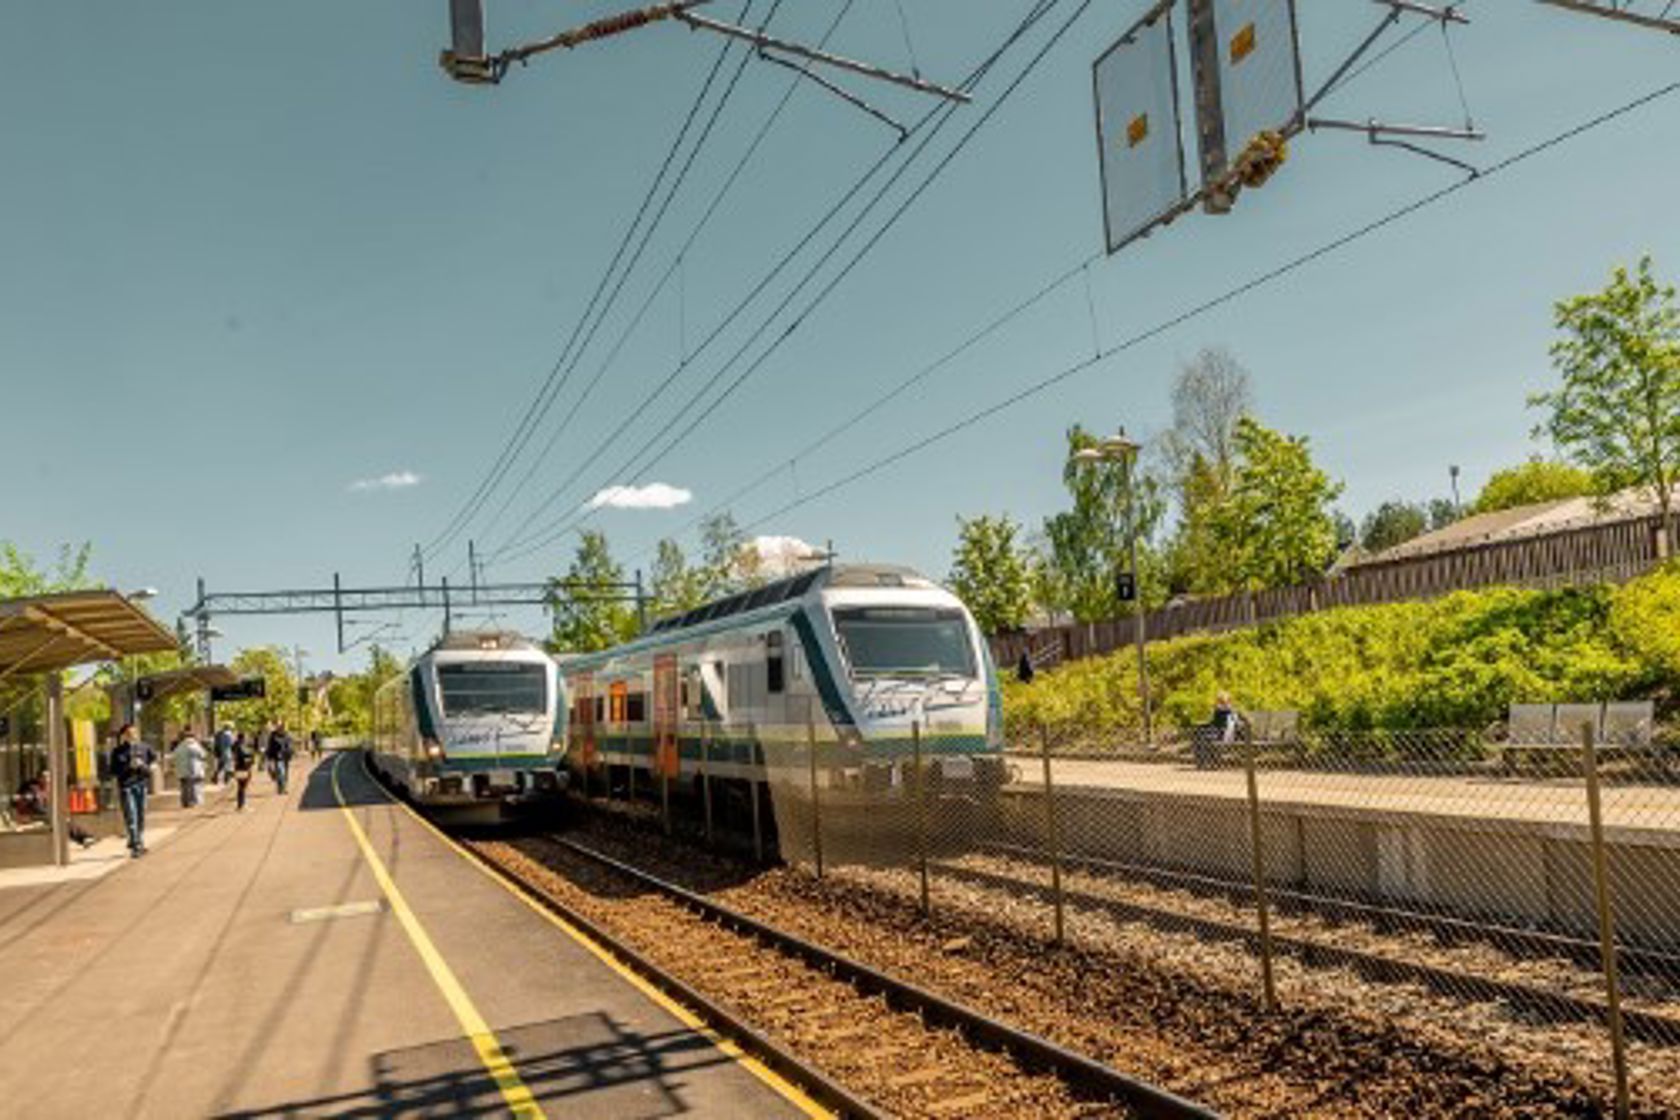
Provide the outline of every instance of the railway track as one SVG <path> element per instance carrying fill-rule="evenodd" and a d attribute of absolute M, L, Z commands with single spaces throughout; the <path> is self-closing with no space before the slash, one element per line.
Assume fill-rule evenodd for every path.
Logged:
<path fill-rule="evenodd" d="M 1312 968 L 1346 968 L 1365 979 L 1383 983 L 1414 983 L 1451 998 L 1502 1002 L 1518 1012 L 1548 1019 L 1596 1023 L 1604 1021 L 1608 1012 L 1604 1002 L 1513 980 L 1505 980 L 1272 930 L 1273 951 L 1293 957 Z M 1239 943 L 1258 952 L 1260 937 L 1255 927 L 1089 890 L 1063 886 L 1063 903 L 1109 914 L 1121 920 L 1141 922 L 1165 931 L 1188 931 L 1210 940 Z M 983 888 L 1050 901 L 1053 888 L 1015 874 L 939 860 L 929 866 L 941 876 Z M 1665 1045 L 1680 1044 L 1680 1017 L 1623 1007 L 1624 1026 L 1630 1037 Z M 1063 868 L 1077 868 L 1096 878 L 1105 874 L 1102 861 L 1066 859 Z M 1015 853 L 1012 857 L 1035 867 L 1039 861 Z M 1550 946 L 1555 939 L 1545 935 L 1534 935 Z"/>
<path fill-rule="evenodd" d="M 545 837 L 539 842 L 467 841 L 479 858 L 601 941 L 638 971 L 841 1115 L 975 1118 L 1131 1116 L 1159 1120 L 1213 1117 L 1213 1111 L 904 980 L 787 932 L 565 837 Z"/>
<path fill-rule="evenodd" d="M 1426 932 L 1444 944 L 1482 943 L 1535 958 L 1565 959 L 1594 970 L 1600 966 L 1600 948 L 1597 941 L 1565 934 L 1410 909 L 1393 905 L 1337 897 L 1285 887 L 1268 886 L 1268 897 L 1278 912 L 1321 916 L 1336 921 L 1362 923 L 1381 933 Z M 1133 880 L 1168 889 L 1185 890 L 1206 897 L 1220 897 L 1251 906 L 1255 895 L 1252 883 L 1182 870 L 1076 854 L 1061 855 L 1063 869 L 1088 871 L 1099 875 Z M 1623 972 L 1650 975 L 1680 983 L 1680 955 L 1638 945 L 1622 945 L 1618 951 L 1618 962 Z M 1042 850 L 1003 841 L 977 845 L 977 850 L 1022 862 L 1047 864 Z"/>

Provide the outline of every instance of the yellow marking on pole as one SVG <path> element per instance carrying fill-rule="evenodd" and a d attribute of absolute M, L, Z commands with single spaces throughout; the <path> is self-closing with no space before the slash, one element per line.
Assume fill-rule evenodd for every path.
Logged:
<path fill-rule="evenodd" d="M 718 1049 L 812 1120 L 830 1120 L 835 1114 L 813 1099 L 794 1083 L 780 1075 L 728 1038 L 716 1032 L 701 1018 L 622 961 L 607 947 L 547 907 L 526 891 L 491 869 L 481 858 L 464 848 L 406 803 L 393 798 L 366 769 L 367 754 L 363 751 L 364 774 L 380 793 L 454 851 L 471 866 L 585 949 L 647 998 Z"/>
<path fill-rule="evenodd" d="M 334 762 L 331 774 L 335 797 L 357 843 L 391 908 L 422 960 L 505 1102 L 515 1116 L 532 1120 L 546 1120 L 546 1115 L 507 1057 L 493 1031 L 427 933 L 385 867 L 351 808 L 344 801 L 338 777 L 342 754 Z"/>

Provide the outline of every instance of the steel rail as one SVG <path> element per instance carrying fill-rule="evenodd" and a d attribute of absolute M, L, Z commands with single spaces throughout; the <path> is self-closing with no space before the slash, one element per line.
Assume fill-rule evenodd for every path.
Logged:
<path fill-rule="evenodd" d="M 1525 929 L 1503 924 L 1303 891 L 1287 887 L 1269 886 L 1267 893 L 1285 911 L 1369 923 L 1378 933 L 1407 932 L 1421 928 L 1445 942 L 1519 946 L 1535 957 L 1560 957 L 1597 968 L 1600 949 L 1596 940 L 1538 929 Z M 1252 883 L 1207 874 L 1099 858 L 1094 856 L 1062 853 L 1062 864 L 1106 877 L 1130 879 L 1156 885 L 1247 901 L 1254 895 Z M 1680 980 L 1680 955 L 1644 947 L 1623 945 L 1617 953 L 1625 970 Z M 996 842 L 979 845 L 979 850 L 1015 860 L 1046 864 L 1044 854 L 1022 845 Z"/>
<path fill-rule="evenodd" d="M 779 951 L 824 970 L 868 994 L 883 995 L 891 1004 L 919 1012 L 927 1021 L 959 1029 L 971 1040 L 1012 1054 L 1023 1063 L 1051 1071 L 1069 1084 L 1118 1098 L 1146 1120 L 1210 1120 L 1218 1115 L 1212 1110 L 1037 1035 L 1012 1027 L 979 1011 L 751 917 L 564 836 L 551 835 L 548 841 L 635 881 L 724 926 L 754 936 Z"/>
<path fill-rule="evenodd" d="M 1310 968 L 1345 967 L 1368 979 L 1386 983 L 1418 983 L 1437 993 L 1461 999 L 1466 996 L 1505 1002 L 1524 1011 L 1578 1021 L 1602 1022 L 1608 1011 L 1602 1002 L 1551 991 L 1525 983 L 1494 979 L 1274 932 L 1271 938 L 1273 949 L 1295 958 Z M 1259 931 L 1252 926 L 1191 915 L 1167 908 L 1063 888 L 1063 900 L 1169 931 L 1191 931 L 1210 940 L 1239 942 L 1251 949 L 1259 948 Z M 1623 1010 L 1624 1026 L 1630 1036 L 1667 1045 L 1680 1044 L 1680 1018 L 1652 1012 Z M 1048 897 L 1051 887 L 998 873 L 940 864 L 941 873 L 987 887 Z"/>
<path fill-rule="evenodd" d="M 839 1116 L 864 1120 L 889 1120 L 888 1114 L 859 1098 L 815 1063 L 802 1058 L 750 1025 L 743 1017 L 722 1001 L 714 1000 L 658 964 L 621 937 L 582 912 L 534 886 L 473 847 L 462 845 L 462 850 L 485 869 L 593 940 L 619 961 L 775 1072 L 798 1086 L 819 1103 Z"/>

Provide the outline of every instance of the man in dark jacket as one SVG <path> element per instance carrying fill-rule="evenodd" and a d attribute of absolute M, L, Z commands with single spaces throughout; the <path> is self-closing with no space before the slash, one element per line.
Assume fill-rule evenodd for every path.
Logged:
<path fill-rule="evenodd" d="M 131 857 L 136 859 L 145 852 L 144 837 L 146 805 L 150 790 L 151 771 L 156 762 L 156 753 L 151 747 L 139 741 L 135 726 L 125 723 L 119 731 L 117 745 L 111 754 L 110 763 L 111 772 L 119 787 L 119 796 Z"/>
<path fill-rule="evenodd" d="M 292 742 L 283 721 L 278 721 L 269 736 L 266 753 L 276 784 L 277 792 L 283 796 L 286 791 L 289 763 L 293 755 Z"/>

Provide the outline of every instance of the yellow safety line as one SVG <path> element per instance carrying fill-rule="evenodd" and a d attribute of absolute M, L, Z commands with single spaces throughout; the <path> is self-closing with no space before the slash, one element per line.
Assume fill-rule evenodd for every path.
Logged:
<path fill-rule="evenodd" d="M 331 772 L 334 794 L 359 847 L 390 906 L 452 1010 L 486 1070 L 515 1116 L 532 1120 L 546 1120 L 546 1115 L 507 1057 L 492 1029 L 480 1013 L 454 973 L 426 932 L 382 862 L 352 810 L 345 803 L 338 778 L 342 754 L 334 762 Z"/>
<path fill-rule="evenodd" d="M 479 857 L 464 848 L 406 803 L 393 798 L 367 771 L 367 754 L 363 752 L 364 771 L 376 789 L 464 859 L 467 863 L 588 951 L 654 1003 L 704 1038 L 812 1120 L 830 1120 L 835 1114 L 812 1098 L 796 1085 L 745 1051 L 730 1039 L 716 1032 L 702 1019 L 618 958 L 611 950 L 546 906 L 525 890 L 493 870 Z"/>

